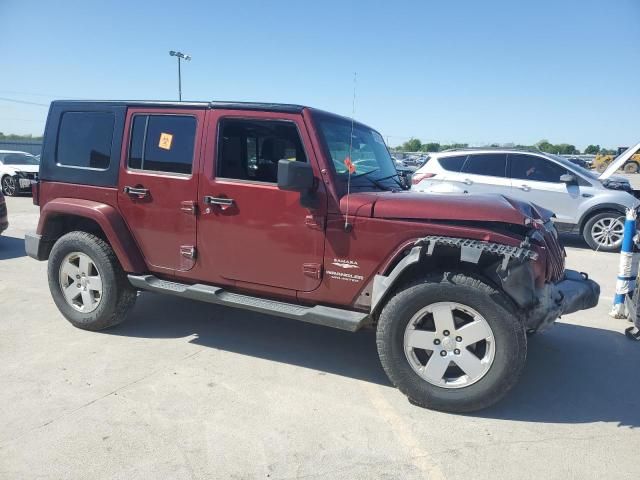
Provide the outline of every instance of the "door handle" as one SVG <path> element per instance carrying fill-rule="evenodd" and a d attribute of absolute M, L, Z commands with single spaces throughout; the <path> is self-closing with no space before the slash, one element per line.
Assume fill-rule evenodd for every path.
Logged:
<path fill-rule="evenodd" d="M 473 181 L 469 179 L 466 179 L 466 177 L 463 181 L 464 184 L 468 185 L 472 185 L 473 183 Z"/>
<path fill-rule="evenodd" d="M 122 191 L 129 196 L 141 199 L 147 197 L 150 193 L 149 189 L 138 187 L 125 186 Z"/>
<path fill-rule="evenodd" d="M 234 205 L 234 200 L 230 198 L 223 197 L 219 197 L 205 196 L 203 199 L 204 203 L 208 205 L 214 205 L 219 206 L 221 210 L 225 210 Z"/>
<path fill-rule="evenodd" d="M 525 184 L 524 184 L 520 186 L 520 190 L 521 189 L 524 191 L 529 191 L 531 190 L 530 186 L 529 186 Z"/>

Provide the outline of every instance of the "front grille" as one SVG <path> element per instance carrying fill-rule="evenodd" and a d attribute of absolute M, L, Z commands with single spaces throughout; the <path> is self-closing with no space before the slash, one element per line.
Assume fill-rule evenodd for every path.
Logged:
<path fill-rule="evenodd" d="M 37 180 L 38 178 L 38 173 L 26 173 L 26 172 L 23 174 L 25 178 L 32 180 Z"/>
<path fill-rule="evenodd" d="M 556 228 L 552 226 L 545 228 L 543 235 L 547 252 L 547 281 L 554 282 L 560 281 L 564 277 L 565 265 L 565 259 L 566 255 L 564 249 L 558 240 L 556 233 L 548 228 Z"/>

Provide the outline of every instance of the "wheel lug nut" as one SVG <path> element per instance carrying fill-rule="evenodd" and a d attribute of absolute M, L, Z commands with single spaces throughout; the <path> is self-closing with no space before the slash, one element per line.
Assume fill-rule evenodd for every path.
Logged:
<path fill-rule="evenodd" d="M 439 339 L 435 339 L 434 342 L 435 345 L 440 345 L 441 341 Z"/>
<path fill-rule="evenodd" d="M 456 340 L 457 342 L 461 342 L 462 341 L 462 337 L 458 336 L 457 335 Z"/>
<path fill-rule="evenodd" d="M 440 355 L 444 357 L 445 356 L 447 356 L 447 352 L 444 350 L 442 351 L 441 351 Z"/>
<path fill-rule="evenodd" d="M 454 354 L 458 355 L 460 354 L 460 350 L 458 349 L 454 349 Z"/>
<path fill-rule="evenodd" d="M 80 279 L 80 275 L 76 275 L 76 279 Z"/>
<path fill-rule="evenodd" d="M 447 330 L 446 330 L 442 333 L 446 336 L 449 336 L 450 332 Z"/>

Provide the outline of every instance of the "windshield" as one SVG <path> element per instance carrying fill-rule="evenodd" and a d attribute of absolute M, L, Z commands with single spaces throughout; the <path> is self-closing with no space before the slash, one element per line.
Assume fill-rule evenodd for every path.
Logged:
<path fill-rule="evenodd" d="M 595 173 L 578 165 L 559 155 L 551 154 L 547 154 L 548 156 L 561 163 L 569 169 L 575 171 L 592 179 L 598 179 L 598 174 Z"/>
<path fill-rule="evenodd" d="M 29 154 L 19 153 L 7 153 L 3 154 L 0 154 L 0 160 L 3 164 L 8 165 L 39 165 L 38 160 L 33 156 Z"/>
<path fill-rule="evenodd" d="M 377 132 L 361 124 L 353 123 L 349 120 L 327 115 L 318 114 L 317 119 L 326 150 L 331 158 L 335 173 L 340 181 L 347 182 L 349 175 L 349 158 L 351 162 L 351 183 L 352 187 L 371 188 L 398 188 L 397 170 L 381 135 Z"/>

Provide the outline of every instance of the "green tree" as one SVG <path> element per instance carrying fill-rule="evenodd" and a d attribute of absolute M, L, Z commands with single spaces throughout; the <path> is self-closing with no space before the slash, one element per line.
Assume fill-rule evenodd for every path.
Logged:
<path fill-rule="evenodd" d="M 417 152 L 421 150 L 422 144 L 420 140 L 415 138 L 411 138 L 411 139 L 401 145 L 401 150 L 409 152 Z"/>
<path fill-rule="evenodd" d="M 428 143 L 422 144 L 421 150 L 425 152 L 439 152 L 441 147 L 439 143 L 435 142 L 432 142 Z"/>
<path fill-rule="evenodd" d="M 549 153 L 556 153 L 555 148 L 555 146 L 545 139 L 543 139 L 536 143 L 535 146 L 541 151 Z"/>
<path fill-rule="evenodd" d="M 587 146 L 584 152 L 586 154 L 596 154 L 600 153 L 601 148 L 600 145 L 595 145 L 591 144 Z"/>

